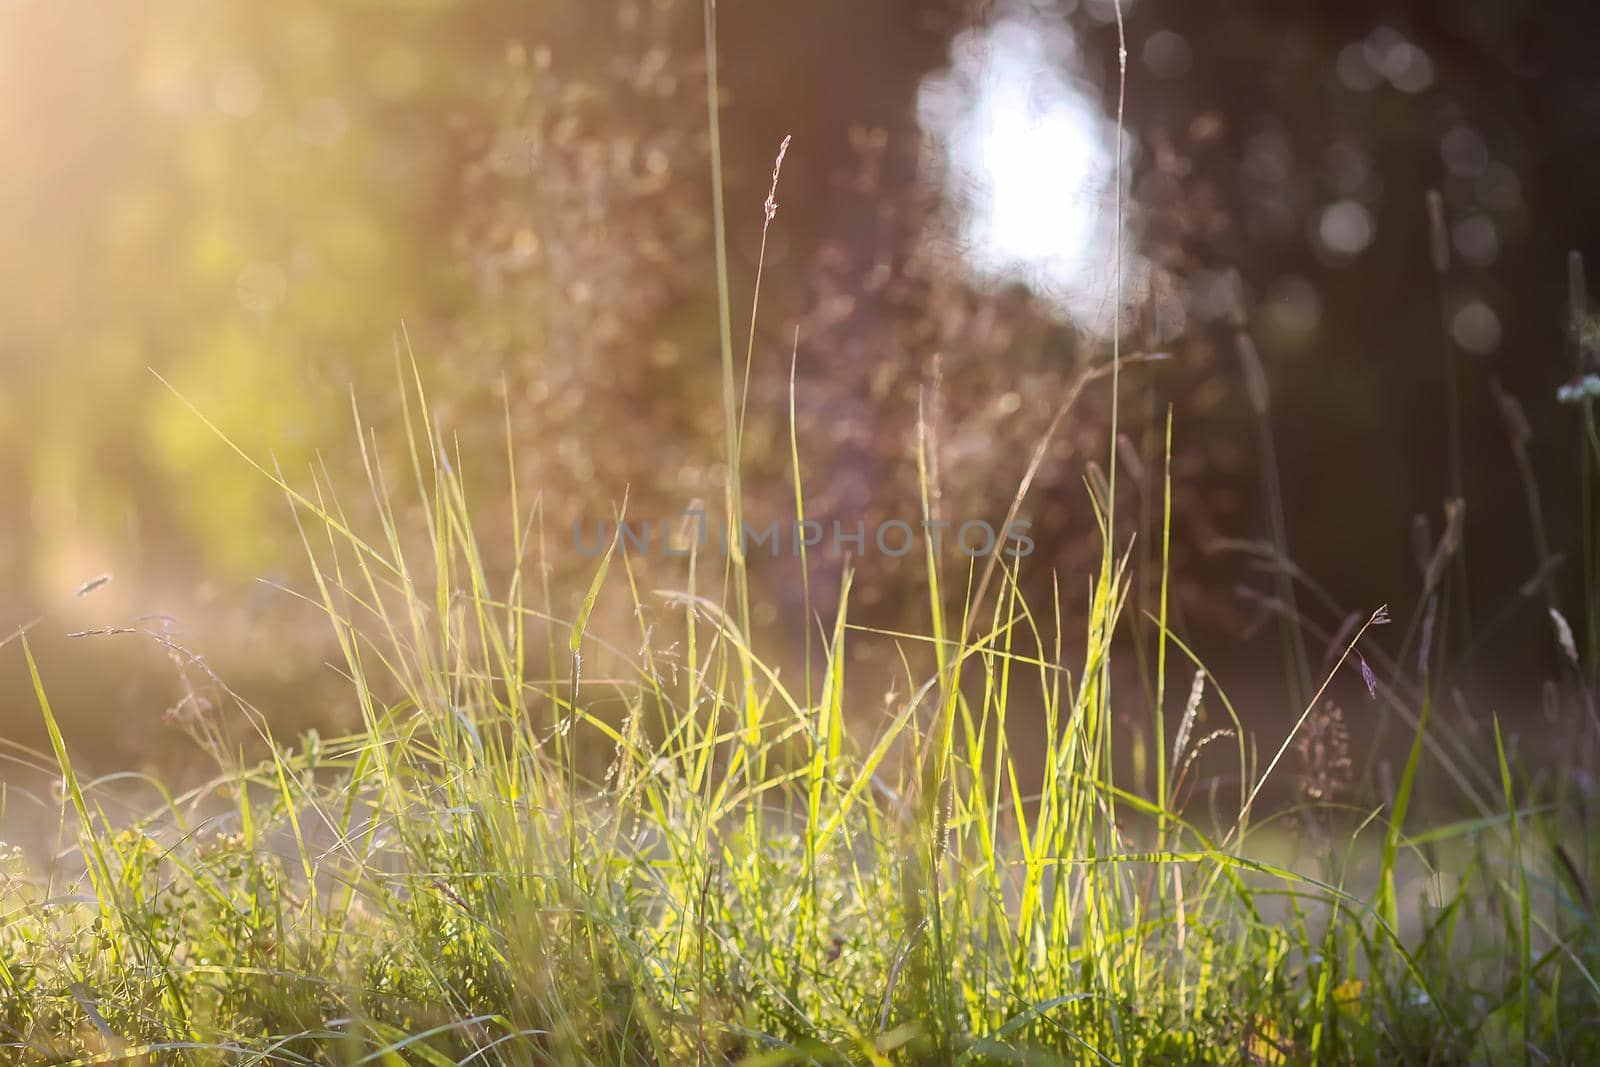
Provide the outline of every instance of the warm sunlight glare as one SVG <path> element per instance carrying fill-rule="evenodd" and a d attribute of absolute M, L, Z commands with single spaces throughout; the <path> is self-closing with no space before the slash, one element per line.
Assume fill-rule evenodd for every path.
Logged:
<path fill-rule="evenodd" d="M 1086 329 L 1104 333 L 1114 320 L 1115 282 L 1116 128 L 1106 116 L 1095 89 L 1083 82 L 1080 49 L 1068 26 L 1059 19 L 1021 7 L 981 29 L 961 35 L 952 45 L 950 66 L 925 80 L 919 98 L 919 120 L 940 148 L 943 184 L 959 215 L 959 237 L 973 270 L 992 279 L 1026 282 Z"/>

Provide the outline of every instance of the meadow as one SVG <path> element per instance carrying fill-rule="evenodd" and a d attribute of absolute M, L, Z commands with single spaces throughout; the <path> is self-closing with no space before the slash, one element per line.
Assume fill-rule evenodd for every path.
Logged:
<path fill-rule="evenodd" d="M 813 589 L 808 545 L 792 547 L 804 609 L 777 622 L 791 641 L 769 651 L 754 620 L 742 477 L 755 330 L 738 333 L 726 263 L 714 61 L 707 86 L 717 244 L 720 376 L 693 391 L 721 415 L 724 477 L 708 515 L 727 551 L 690 548 L 662 589 L 619 540 L 629 500 L 618 500 L 576 613 L 561 613 L 550 574 L 573 563 L 537 485 L 522 485 L 509 405 L 503 455 L 465 453 L 431 405 L 428 355 L 401 344 L 393 400 L 404 460 L 391 463 L 358 411 L 347 450 L 364 479 L 352 488 L 324 466 L 289 474 L 189 402 L 186 414 L 292 510 L 310 585 L 291 592 L 317 608 L 339 651 L 340 698 L 360 727 L 337 735 L 278 736 L 273 719 L 162 629 L 129 627 L 201 683 L 171 713 L 214 769 L 206 783 L 175 793 L 149 775 L 80 776 L 25 627 L 0 646 L 26 662 L 51 748 L 6 755 L 58 781 L 59 851 L 44 867 L 9 849 L 0 859 L 0 1059 L 21 1064 L 1279 1064 L 1600 1063 L 1600 913 L 1595 906 L 1596 626 L 1563 615 L 1542 557 L 1529 593 L 1558 665 L 1541 691 L 1546 741 L 1526 744 L 1459 697 L 1475 646 L 1460 603 L 1467 567 L 1459 504 L 1419 551 L 1416 603 L 1362 605 L 1338 633 L 1317 633 L 1292 606 L 1328 596 L 1278 539 L 1249 549 L 1274 586 L 1286 673 L 1307 683 L 1268 724 L 1246 722 L 1168 612 L 1181 418 L 1165 416 L 1151 522 L 1128 537 L 1117 490 L 1119 388 L 1137 358 L 1117 341 L 1063 393 L 996 530 L 1030 513 L 1033 481 L 1086 389 L 1110 390 L 1111 431 L 1080 489 L 1099 534 L 1095 566 L 1053 576 L 1043 599 L 1025 557 L 955 553 L 919 540 L 921 630 L 895 632 L 853 621 L 849 560 L 835 589 Z M 1596 604 L 1591 490 L 1600 455 L 1588 378 L 1597 343 L 1576 258 L 1568 317 L 1583 494 L 1584 604 Z M 914 456 L 921 523 L 945 522 L 937 426 L 919 412 Z M 857 645 L 892 648 L 897 677 L 881 705 L 859 708 Z M 808 471 L 791 388 L 785 424 L 791 522 L 808 522 Z M 1383 719 L 1388 775 L 1350 740 L 1354 715 Z M 480 507 L 474 478 L 502 469 L 504 510 Z M 1355 677 L 1365 704 L 1340 707 L 1330 689 Z M 1266 416 L 1266 383 L 1248 376 L 1252 405 Z"/>

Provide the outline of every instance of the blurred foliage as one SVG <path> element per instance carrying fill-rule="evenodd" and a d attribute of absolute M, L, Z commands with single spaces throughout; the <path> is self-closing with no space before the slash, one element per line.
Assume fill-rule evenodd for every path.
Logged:
<path fill-rule="evenodd" d="M 504 501 L 503 442 L 508 414 L 525 509 L 541 490 L 552 544 L 562 546 L 572 517 L 604 515 L 627 491 L 632 515 L 656 520 L 721 497 L 720 413 L 700 6 L 691 0 L 547 4 L 466 0 L 93 3 L 28 0 L 0 6 L 0 134 L 12 149 L 0 179 L 0 491 L 13 506 L 0 534 L 0 632 L 53 611 L 42 650 L 68 718 L 176 699 L 164 654 L 62 646 L 60 632 L 162 612 L 206 648 L 230 682 L 282 684 L 292 710 L 315 718 L 315 695 L 295 684 L 326 652 L 320 630 L 256 578 L 295 585 L 293 527 L 280 500 L 150 370 L 252 454 L 304 485 L 318 463 L 341 485 L 359 477 L 350 393 L 388 456 L 400 447 L 396 376 L 414 355 L 442 430 L 487 512 Z M 1594 162 L 1580 150 L 1596 97 L 1584 50 L 1587 5 L 1556 5 L 1537 30 L 1506 2 L 1184 5 L 1144 0 L 1128 8 L 1135 229 L 1153 265 L 1146 305 L 1124 323 L 1124 352 L 1171 352 L 1173 360 L 1130 368 L 1118 455 L 1131 517 L 1159 506 L 1160 430 L 1169 403 L 1177 408 L 1178 609 L 1186 617 L 1233 624 L 1232 571 L 1199 551 L 1219 534 L 1258 535 L 1263 511 L 1235 331 L 1255 336 L 1271 388 L 1293 548 L 1351 603 L 1395 601 L 1417 584 L 1407 532 L 1415 512 L 1439 516 L 1444 490 L 1438 395 L 1445 359 L 1465 360 L 1473 489 L 1484 502 L 1520 492 L 1487 380 L 1520 395 L 1542 431 L 1561 380 L 1560 260 L 1596 232 L 1579 191 Z M 942 0 L 724 5 L 722 42 L 734 336 L 744 338 L 774 150 L 793 132 L 767 258 L 746 444 L 750 507 L 765 519 L 786 515 L 789 359 L 811 503 L 822 520 L 916 515 L 913 431 L 919 402 L 933 415 L 947 512 L 998 518 L 1068 386 L 1107 355 L 1025 290 L 972 284 L 914 114 L 919 78 L 945 62 L 953 35 L 994 15 L 994 5 Z M 1043 584 L 1092 558 L 1083 461 L 1102 447 L 1110 411 L 1100 382 L 1068 419 L 1035 488 Z M 1526 525 L 1509 510 L 1473 505 L 1471 538 L 1491 561 L 1490 599 L 1527 577 Z M 1111 4 L 1055 4 L 1083 38 L 1087 89 L 1111 100 L 1116 56 Z M 1455 255 L 1449 279 L 1430 285 L 1423 191 L 1442 188 Z M 858 583 L 858 604 L 893 624 L 911 563 L 875 568 Z M 1537 433 L 1531 451 L 1538 475 L 1561 486 L 1572 457 L 1562 437 Z M 763 620 L 785 619 L 800 606 L 789 572 L 768 575 Z M 106 570 L 117 580 L 80 602 L 70 590 Z M 140 741 L 142 719 L 116 720 L 109 734 Z M 1546 491 L 1558 529 L 1572 493 Z M 0 734 L 32 717 L 0 706 Z"/>
<path fill-rule="evenodd" d="M 468 18 L 470 5 L 284 2 L 271 5 L 180 2 L 146 5 L 19 3 L 0 10 L 0 131 L 14 150 L 0 180 L 1 362 L 9 384 L 0 425 L 0 488 L 15 505 L 0 531 L 5 628 L 53 611 L 43 637 L 75 682 L 65 697 L 74 713 L 163 700 L 171 682 L 149 684 L 148 650 L 65 651 L 57 635 L 75 623 L 119 623 L 155 611 L 239 668 L 234 681 L 302 675 L 306 651 L 322 641 L 291 625 L 264 643 L 261 612 L 273 596 L 249 585 L 258 575 L 284 581 L 294 532 L 277 490 L 247 470 L 156 376 L 264 462 L 270 456 L 297 480 L 320 449 L 348 439 L 350 387 L 394 380 L 392 338 L 407 320 L 421 327 L 456 308 L 465 289 L 446 242 L 456 212 L 454 191 L 467 149 L 453 115 L 481 113 L 485 54 L 504 51 L 499 33 Z M 118 579 L 84 604 L 62 600 L 78 582 L 107 570 Z M 138 722 L 99 715 L 113 740 L 142 735 Z"/>
<path fill-rule="evenodd" d="M 443 121 L 470 88 L 447 73 L 470 61 L 471 40 L 440 43 L 423 33 L 427 4 L 395 17 L 378 5 L 281 4 L 9 5 L 1 38 L 5 139 L 30 150 L 16 154 L 5 178 L 3 268 L 11 283 L 0 297 L 7 371 L 17 383 L 4 433 L 23 463 L 7 472 L 13 497 L 30 503 L 5 530 L 12 578 L 58 590 L 73 567 L 111 552 L 148 575 L 192 574 L 194 564 L 238 575 L 281 561 L 280 513 L 269 487 L 221 458 L 209 432 L 168 397 L 149 367 L 254 451 L 274 450 L 289 470 L 302 468 L 340 414 L 344 383 L 383 368 L 391 358 L 385 341 L 405 315 L 425 315 L 449 296 L 451 274 L 429 245 L 444 223 L 453 148 Z"/>
<path fill-rule="evenodd" d="M 275 5 L 180 3 L 103 10 L 90 4 L 12 4 L 3 15 L 4 133 L 30 149 L 5 176 L 3 266 L 19 282 L 0 296 L 11 397 L 0 444 L 22 461 L 0 475 L 19 510 L 1 532 L 7 616 L 20 622 L 51 609 L 82 579 L 109 570 L 118 580 L 66 615 L 104 625 L 159 611 L 176 639 L 199 628 L 229 681 L 294 677 L 303 657 L 274 643 L 294 603 L 247 587 L 258 575 L 285 582 L 293 530 L 277 490 L 242 464 L 185 401 L 246 451 L 302 484 L 314 463 L 339 484 L 358 474 L 347 390 L 380 427 L 397 417 L 395 375 L 416 359 L 449 447 L 466 460 L 485 501 L 506 491 L 498 466 L 508 414 L 521 485 L 541 495 L 557 549 L 572 518 L 606 514 L 628 492 L 636 515 L 654 520 L 721 497 L 720 406 L 715 398 L 717 334 L 699 5 L 670 2 L 530 11 L 526 4 L 328 4 L 293 1 Z M 906 471 L 918 393 L 941 358 L 963 396 L 965 482 L 982 488 L 982 514 L 999 514 L 1010 490 L 982 472 L 984 425 L 1012 422 L 1017 442 L 1044 425 L 1077 357 L 1066 333 L 1030 357 L 1042 377 L 1024 392 L 999 361 L 1019 336 L 1053 329 L 1022 294 L 979 295 L 960 278 L 951 250 L 931 256 L 917 228 L 935 199 L 916 183 L 915 140 L 898 129 L 899 183 L 876 187 L 887 132 L 854 125 L 847 152 L 817 151 L 823 210 L 786 223 L 876 212 L 875 241 L 777 240 L 771 259 L 772 321 L 758 337 L 749 457 L 758 513 L 787 515 L 783 437 L 790 325 L 798 316 L 807 339 L 800 381 L 802 429 L 819 462 L 814 492 L 825 517 L 917 513 L 910 491 L 873 495 Z M 744 331 L 763 165 L 737 125 L 729 158 L 736 332 Z M 63 694 L 67 708 L 106 699 L 104 691 Z M 731 46 L 732 82 L 754 66 Z M 781 32 L 780 21 L 729 32 Z"/>

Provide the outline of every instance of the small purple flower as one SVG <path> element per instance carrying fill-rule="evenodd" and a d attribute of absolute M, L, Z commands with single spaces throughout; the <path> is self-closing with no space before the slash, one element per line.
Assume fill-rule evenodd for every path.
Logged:
<path fill-rule="evenodd" d="M 1363 680 L 1368 688 L 1370 696 L 1375 700 L 1377 693 L 1377 682 L 1374 673 L 1362 655 L 1358 652 L 1358 660 Z"/>

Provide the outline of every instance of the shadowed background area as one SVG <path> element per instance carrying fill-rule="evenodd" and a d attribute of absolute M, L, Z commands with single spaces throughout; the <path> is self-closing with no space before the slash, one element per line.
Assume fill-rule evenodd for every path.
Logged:
<path fill-rule="evenodd" d="M 1480 691 L 1508 721 L 1538 729 L 1538 680 L 1559 665 L 1546 608 L 1557 605 L 1587 651 L 1595 639 L 1582 579 L 1578 413 L 1555 398 L 1580 357 L 1569 321 L 1568 251 L 1600 252 L 1600 74 L 1591 61 L 1600 12 L 1589 2 L 1126 3 L 1127 134 L 1115 136 L 1117 14 L 1110 2 L 824 2 L 788 5 L 729 0 L 720 7 L 722 107 L 735 337 L 743 339 L 778 143 L 792 134 L 768 235 L 746 446 L 750 507 L 764 519 L 785 515 L 789 366 L 814 513 L 848 522 L 918 515 L 912 442 L 920 398 L 932 398 L 948 514 L 998 521 L 1060 398 L 1122 338 L 1124 353 L 1168 356 L 1126 370 L 1122 488 L 1140 517 L 1159 502 L 1161 413 L 1175 409 L 1178 613 L 1224 684 L 1259 695 L 1257 714 L 1285 714 L 1271 580 L 1225 543 L 1278 538 L 1344 609 L 1412 611 L 1450 499 L 1462 494 Z M 0 4 L 0 325 L 0 634 L 28 624 L 65 730 L 93 768 L 183 765 L 184 695 L 215 673 L 291 731 L 340 718 L 325 626 L 284 588 L 304 589 L 300 544 L 283 498 L 178 398 L 298 484 L 313 463 L 359 487 L 353 395 L 382 455 L 400 456 L 399 378 L 414 353 L 440 428 L 483 470 L 481 504 L 498 515 L 508 417 L 523 489 L 547 494 L 558 609 L 583 592 L 591 563 L 571 552 L 566 529 L 628 495 L 634 515 L 661 520 L 722 495 L 717 319 L 701 13 L 698 3 L 346 2 L 11 2 Z M 1094 384 L 1053 444 L 1028 508 L 1039 544 L 1034 580 L 1078 594 L 1097 551 L 1084 488 L 1086 458 L 1107 463 L 1108 392 Z M 922 616 L 913 560 L 867 562 L 857 585 L 862 618 L 888 627 Z M 15 641 L 0 649 L 0 738 L 37 745 L 38 715 Z M 763 563 L 759 626 L 794 634 L 801 609 L 792 573 Z M 1299 604 L 1330 635 L 1343 616 L 1332 604 Z M 818 588 L 837 587 L 841 562 L 821 560 Z M 1128 220 L 1117 252 L 1119 176 Z"/>

